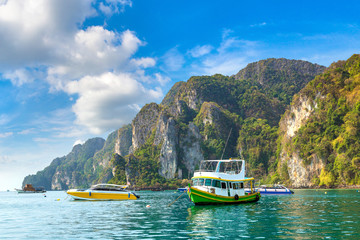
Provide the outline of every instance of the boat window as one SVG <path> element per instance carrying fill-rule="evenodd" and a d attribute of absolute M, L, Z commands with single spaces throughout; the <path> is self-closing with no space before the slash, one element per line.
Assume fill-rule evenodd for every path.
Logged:
<path fill-rule="evenodd" d="M 199 179 L 198 184 L 199 186 L 203 186 L 204 184 L 204 179 Z"/>
<path fill-rule="evenodd" d="M 199 171 L 204 172 L 215 172 L 217 167 L 218 161 L 203 161 L 200 163 L 200 167 Z"/>
<path fill-rule="evenodd" d="M 210 179 L 206 179 L 205 182 L 205 186 L 211 186 L 211 184 L 212 180 Z"/>
<path fill-rule="evenodd" d="M 197 186 L 198 180 L 199 179 L 193 179 L 193 186 Z"/>
<path fill-rule="evenodd" d="M 233 183 L 233 189 L 238 189 L 239 188 L 238 183 Z"/>
<path fill-rule="evenodd" d="M 242 162 L 240 161 L 232 161 L 230 162 L 222 162 L 218 163 L 220 164 L 219 172 L 222 172 L 230 174 L 239 174 L 241 172 Z"/>
<path fill-rule="evenodd" d="M 232 183 L 231 182 L 227 183 L 229 184 L 229 188 L 232 188 Z"/>
<path fill-rule="evenodd" d="M 90 189 L 92 190 L 107 191 L 124 191 L 124 186 L 120 185 L 106 184 L 98 184 L 96 185 L 92 185 Z"/>
<path fill-rule="evenodd" d="M 221 182 L 221 187 L 222 189 L 226 189 L 226 182 Z"/>
<path fill-rule="evenodd" d="M 244 183 L 242 181 L 240 184 L 240 189 L 243 189 L 244 187 Z"/>
<path fill-rule="evenodd" d="M 221 186 L 220 185 L 220 181 L 216 180 L 213 180 L 212 185 L 214 187 L 220 188 Z"/>

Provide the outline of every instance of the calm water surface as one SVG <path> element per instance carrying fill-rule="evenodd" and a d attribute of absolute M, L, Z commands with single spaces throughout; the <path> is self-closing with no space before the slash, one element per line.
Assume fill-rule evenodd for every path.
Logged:
<path fill-rule="evenodd" d="M 46 197 L 42 194 L 18 194 L 14 192 L 0 192 L 0 239 L 168 239 L 172 238 L 183 239 L 239 239 L 243 238 L 258 239 L 359 239 L 360 233 L 360 193 L 355 190 L 295 190 L 295 194 L 288 196 L 263 196 L 259 202 L 250 204 L 238 205 L 210 206 L 194 206 L 184 195 L 170 207 L 166 206 L 181 195 L 173 191 L 157 192 L 136 192 L 142 197 L 136 201 L 103 201 L 99 202 L 81 201 L 71 201 L 64 192 L 47 192 Z"/>

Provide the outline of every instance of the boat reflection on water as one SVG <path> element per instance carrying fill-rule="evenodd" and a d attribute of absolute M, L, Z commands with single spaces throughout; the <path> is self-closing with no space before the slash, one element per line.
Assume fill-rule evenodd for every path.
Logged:
<path fill-rule="evenodd" d="M 241 205 L 233 206 L 235 205 L 196 205 L 190 207 L 187 209 L 188 213 L 187 221 L 189 222 L 187 229 L 190 232 L 189 237 L 194 238 L 206 239 L 209 238 L 218 238 L 235 239 L 241 236 L 250 236 L 249 229 L 249 225 L 250 223 L 248 213 L 248 209 Z"/>

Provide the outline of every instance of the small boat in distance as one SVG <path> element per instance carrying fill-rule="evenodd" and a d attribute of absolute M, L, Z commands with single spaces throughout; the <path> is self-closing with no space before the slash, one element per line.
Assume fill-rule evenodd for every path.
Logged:
<path fill-rule="evenodd" d="M 33 187 L 32 184 L 27 184 L 21 189 L 14 189 L 19 193 L 43 193 L 47 191 L 43 188 L 45 187 Z"/>
<path fill-rule="evenodd" d="M 188 194 L 189 198 L 195 205 L 216 204 L 236 204 L 254 202 L 258 201 L 261 196 L 259 192 L 255 192 L 253 188 L 254 184 L 254 178 L 245 178 L 245 160 L 233 159 L 227 160 L 205 160 L 200 163 L 200 169 L 194 173 L 194 177 L 192 179 L 192 187 L 189 183 Z M 250 184 L 251 193 L 246 193 L 244 189 L 244 184 Z"/>
<path fill-rule="evenodd" d="M 180 192 L 186 192 L 187 190 L 187 188 L 185 187 L 183 188 L 179 188 L 177 189 L 179 193 Z"/>
<path fill-rule="evenodd" d="M 260 185 L 259 187 L 255 187 L 255 191 L 258 192 L 259 192 L 263 195 L 264 194 L 294 194 L 294 192 L 286 187 L 280 184 L 275 184 L 273 185 Z M 246 190 L 245 188 L 245 192 L 250 192 L 251 190 L 247 188 Z"/>
<path fill-rule="evenodd" d="M 73 198 L 75 200 L 135 200 L 141 197 L 132 192 L 126 190 L 127 186 L 127 185 L 105 184 L 96 184 L 98 185 L 94 185 L 90 188 L 85 190 L 81 189 L 71 189 L 67 191 L 67 194 Z"/>

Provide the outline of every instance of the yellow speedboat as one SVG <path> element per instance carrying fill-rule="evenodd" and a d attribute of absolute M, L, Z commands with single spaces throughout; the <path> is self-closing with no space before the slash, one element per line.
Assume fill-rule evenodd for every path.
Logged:
<path fill-rule="evenodd" d="M 90 188 L 85 190 L 77 189 L 71 189 L 67 191 L 67 194 L 71 196 L 74 200 L 135 200 L 141 197 L 132 192 L 126 190 L 127 186 L 126 185 L 104 184 L 96 184 L 98 185 L 94 185 Z"/>

